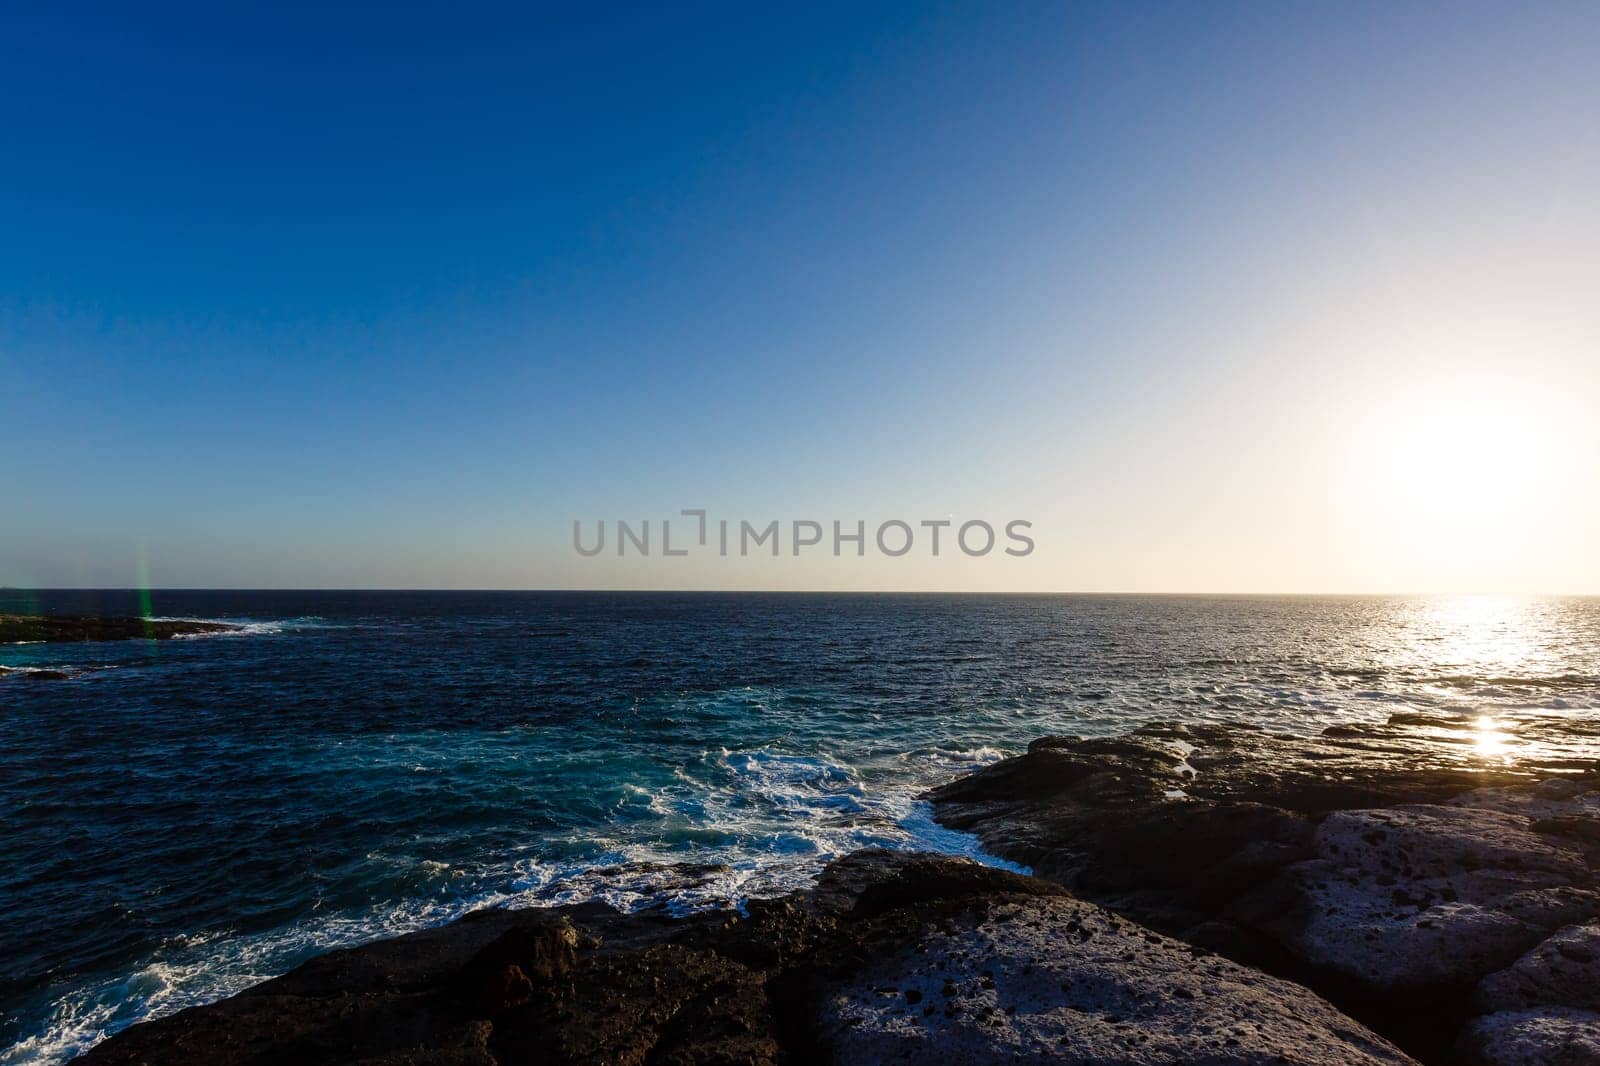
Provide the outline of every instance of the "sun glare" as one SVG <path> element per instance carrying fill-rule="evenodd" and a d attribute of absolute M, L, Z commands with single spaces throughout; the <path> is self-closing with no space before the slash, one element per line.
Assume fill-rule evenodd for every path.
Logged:
<path fill-rule="evenodd" d="M 1471 379 L 1419 389 L 1382 406 L 1353 451 L 1357 491 L 1379 508 L 1375 518 L 1400 541 L 1449 562 L 1465 562 L 1496 557 L 1525 545 L 1535 531 L 1533 521 L 1559 487 L 1564 452 L 1553 404 L 1541 391 L 1518 381 Z"/>
<path fill-rule="evenodd" d="M 1478 757 L 1487 761 L 1496 761 L 1509 765 L 1513 760 L 1510 753 L 1510 737 L 1501 730 L 1496 719 L 1489 715 L 1482 715 L 1477 718 L 1474 748 Z"/>
<path fill-rule="evenodd" d="M 1398 425 L 1390 445 L 1398 471 L 1412 488 L 1441 495 L 1445 503 L 1463 504 L 1490 494 L 1514 492 L 1532 480 L 1541 480 L 1553 457 L 1550 431 L 1539 421 L 1539 413 L 1514 391 L 1482 387 L 1452 390 L 1424 400 L 1411 414 L 1407 424 Z"/>

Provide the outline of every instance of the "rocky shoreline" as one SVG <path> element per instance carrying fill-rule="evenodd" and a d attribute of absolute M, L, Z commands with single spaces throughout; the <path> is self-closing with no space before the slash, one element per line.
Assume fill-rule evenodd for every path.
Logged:
<path fill-rule="evenodd" d="M 241 627 L 230 623 L 192 620 L 170 620 L 141 618 L 55 615 L 0 615 L 0 645 L 20 643 L 57 643 L 143 639 L 169 640 L 174 637 L 235 631 Z"/>
<path fill-rule="evenodd" d="M 942 823 L 976 833 L 989 849 L 1129 919 L 1313 989 L 1426 1061 L 1510 1063 L 1600 1062 L 1600 778 L 1595 764 L 1562 752 L 1555 736 L 1543 761 L 1504 763 L 1484 723 L 1405 715 L 1377 727 L 1337 727 L 1316 738 L 1285 737 L 1250 728 L 1153 725 L 1114 739 L 1043 738 L 1027 752 L 936 790 L 932 798 Z"/>
<path fill-rule="evenodd" d="M 0 615 L 0 644 L 67 643 L 138 640 L 166 640 L 178 637 L 239 631 L 243 627 L 230 623 L 192 620 L 166 620 L 129 617 Z M 0 677 L 24 681 L 56 681 L 71 678 L 79 672 L 53 668 L 0 666 Z"/>
<path fill-rule="evenodd" d="M 991 851 L 1033 868 L 1032 878 L 935 855 L 862 851 L 833 862 L 812 889 L 730 911 L 675 918 L 660 910 L 624 915 L 599 904 L 473 914 L 449 926 L 328 954 L 228 1000 L 133 1027 L 90 1050 L 81 1063 L 733 1063 L 888 1062 L 1271 1063 L 1600 1063 L 1600 770 L 1553 743 L 1544 758 L 1507 765 L 1462 722 L 1395 720 L 1388 727 L 1331 730 L 1321 738 L 1286 737 L 1244 727 L 1148 726 L 1118 739 L 1043 738 L 1019 755 L 944 786 L 929 796 L 942 823 L 976 833 Z"/>

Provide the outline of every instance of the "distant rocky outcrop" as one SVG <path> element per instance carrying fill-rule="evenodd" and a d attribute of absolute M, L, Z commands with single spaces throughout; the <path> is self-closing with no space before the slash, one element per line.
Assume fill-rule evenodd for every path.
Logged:
<path fill-rule="evenodd" d="M 1404 1054 L 1309 991 L 1130 923 L 1051 884 L 950 858 L 865 851 L 832 863 L 814 890 L 749 904 L 746 916 L 726 912 L 674 919 L 656 912 L 626 916 L 597 905 L 538 910 L 480 912 L 447 927 L 327 955 L 229 1000 L 135 1027 L 100 1045 L 80 1060 L 87 1066 L 140 1063 L 540 1063 L 689 1064 L 1074 1062 L 1079 1063 L 1377 1064 L 1410 1062 Z"/>
<path fill-rule="evenodd" d="M 27 668 L 21 669 L 4 667 L 0 667 L 0 678 L 8 676 L 14 676 L 21 679 L 38 681 L 45 680 L 65 680 L 71 675 L 64 671 L 44 668 Z"/>
<path fill-rule="evenodd" d="M 947 826 L 973 831 L 994 851 L 1123 916 L 1313 988 L 1422 1058 L 1497 1063 L 1600 1062 L 1595 919 L 1600 918 L 1600 771 L 1551 737 L 1516 766 L 1480 753 L 1475 723 L 1412 715 L 1373 728 L 1339 727 L 1315 738 L 1289 737 L 1246 727 L 1153 725 L 1116 739 L 1044 738 L 1023 754 L 934 791 L 935 815 Z"/>
<path fill-rule="evenodd" d="M 165 620 L 124 617 L 0 615 L 0 644 L 43 642 L 49 643 L 143 639 L 169 639 L 173 637 L 234 631 L 241 627 L 229 623 L 188 620 Z"/>

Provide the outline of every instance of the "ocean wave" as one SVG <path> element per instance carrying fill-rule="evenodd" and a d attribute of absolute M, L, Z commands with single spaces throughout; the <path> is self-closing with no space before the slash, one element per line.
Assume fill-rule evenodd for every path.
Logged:
<path fill-rule="evenodd" d="M 662 789 L 627 783 L 622 787 L 617 820 L 606 835 L 574 834 L 546 838 L 547 852 L 564 845 L 588 849 L 581 858 L 563 861 L 535 855 L 477 874 L 474 880 L 491 886 L 459 896 L 450 894 L 460 874 L 447 863 L 413 855 L 373 853 L 367 859 L 388 863 L 414 887 L 409 898 L 358 913 L 321 916 L 247 937 L 218 934 L 172 938 L 140 967 L 119 977 L 75 989 L 56 998 L 45 1026 L 0 1054 L 0 1064 L 40 1066 L 67 1061 L 121 1028 L 238 993 L 321 952 L 448 923 L 473 911 L 493 907 L 544 907 L 599 902 L 625 912 L 656 908 L 675 915 L 718 909 L 742 910 L 749 900 L 777 896 L 809 886 L 830 860 L 863 847 L 936 851 L 1023 873 L 1028 870 L 985 852 L 975 837 L 940 826 L 916 788 L 902 782 L 880 790 L 867 787 L 859 770 L 833 758 L 762 747 L 711 750 Z M 1001 758 L 999 750 L 982 746 L 968 750 L 925 751 L 913 755 L 931 767 L 971 767 Z M 630 835 L 630 811 L 646 810 L 655 824 Z"/>
<path fill-rule="evenodd" d="M 177 640 L 200 640 L 277 635 L 287 632 L 328 627 L 321 619 L 313 617 L 265 620 L 231 617 L 208 617 L 163 616 L 150 619 L 154 621 L 175 621 L 224 624 L 234 628 L 209 632 L 181 634 L 171 638 Z"/>
<path fill-rule="evenodd" d="M 696 600 L 374 597 L 247 595 L 164 599 L 170 610 L 244 625 L 233 637 L 158 648 L 129 644 L 0 648 L 8 667 L 118 666 L 117 684 L 0 682 L 23 739 L 0 774 L 0 794 L 28 829 L 0 839 L 10 867 L 50 881 L 49 906 L 14 895 L 13 923 L 38 959 L 5 1009 L 5 1065 L 60 1061 L 133 1022 L 225 996 L 329 949 L 443 923 L 476 908 L 601 901 L 626 910 L 723 908 L 806 885 L 831 857 L 866 846 L 935 850 L 993 862 L 972 838 L 936 825 L 921 793 L 1051 734 L 1117 735 L 1145 721 L 1236 722 L 1311 734 L 1332 726 L 1380 727 L 1392 712 L 1439 718 L 1439 745 L 1473 760 L 1476 715 L 1492 716 L 1486 737 L 1513 759 L 1572 759 L 1595 750 L 1600 689 L 1593 606 L 1563 606 L 1504 647 L 1460 633 L 1456 642 L 1428 643 L 1440 628 L 1412 606 L 1343 601 L 1287 609 L 1232 601 L 1028 601 L 1026 612 L 997 603 L 918 601 L 927 624 L 905 625 L 905 607 L 849 598 L 822 610 L 798 598 L 734 616 Z M 115 883 L 116 922 L 166 940 L 97 941 L 102 887 Z M 1008 635 L 994 662 L 973 658 L 975 633 L 991 621 Z M 70 831 L 75 862 L 58 858 Z"/>

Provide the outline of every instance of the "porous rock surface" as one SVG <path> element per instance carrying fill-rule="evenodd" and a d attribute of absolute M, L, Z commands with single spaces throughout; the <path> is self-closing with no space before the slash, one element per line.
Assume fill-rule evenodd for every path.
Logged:
<path fill-rule="evenodd" d="M 1545 940 L 1507 967 L 1484 978 L 1477 988 L 1477 1002 L 1488 1013 L 1473 1021 L 1463 1036 L 1460 1047 L 1464 1060 L 1495 1066 L 1533 1066 L 1537 1064 L 1586 1064 L 1600 1062 L 1600 922 L 1569 926 Z"/>
<path fill-rule="evenodd" d="M 1002 900 L 952 918 L 930 934 L 883 957 L 829 989 L 820 1009 L 820 1034 L 839 1062 L 871 1064 L 936 1062 L 959 1066 L 1006 1062 L 1106 1064 L 1312 1062 L 1363 1064 L 1408 1061 L 1396 1049 L 1299 987 L 1120 920 L 1094 905 L 1057 896 Z"/>
<path fill-rule="evenodd" d="M 1589 1066 L 1600 1061 L 1600 1014 L 1559 1007 L 1499 1012 L 1474 1019 L 1464 1033 L 1460 1049 L 1462 1062 L 1492 1066 Z"/>
<path fill-rule="evenodd" d="M 1338 727 L 1319 737 L 1282 736 L 1247 727 L 1154 725 L 1116 739 L 1044 738 L 1026 753 L 933 792 L 938 820 L 977 833 L 990 849 L 1134 920 L 1309 986 L 1427 1060 L 1517 1061 L 1489 1048 L 1527 1048 L 1540 1039 L 1559 1041 L 1567 1061 L 1586 1061 L 1583 1004 L 1549 990 L 1561 980 L 1551 967 L 1587 950 L 1586 935 L 1571 929 L 1600 918 L 1600 775 L 1578 745 L 1553 737 L 1535 758 L 1507 765 L 1502 758 L 1473 760 L 1473 723 L 1407 715 L 1377 727 Z"/>

